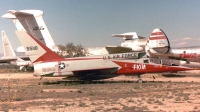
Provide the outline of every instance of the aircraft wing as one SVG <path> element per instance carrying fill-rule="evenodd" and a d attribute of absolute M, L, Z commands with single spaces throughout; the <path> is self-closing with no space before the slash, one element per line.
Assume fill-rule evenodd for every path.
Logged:
<path fill-rule="evenodd" d="M 132 52 L 132 49 L 127 47 L 124 47 L 119 46 L 115 47 L 105 47 L 106 49 L 109 53 L 110 54 L 121 53 Z"/>
<path fill-rule="evenodd" d="M 72 71 L 72 74 L 74 75 L 65 76 L 67 80 L 68 79 L 74 79 L 87 80 L 91 80 L 89 79 L 95 80 L 109 78 L 117 76 L 118 75 L 113 75 L 113 73 L 115 73 L 118 69 L 118 67 L 109 67 L 105 68 L 101 68 L 93 69 L 88 69 L 80 70 Z M 58 72 L 47 72 L 45 73 L 33 73 L 34 76 L 51 77 L 57 74 L 62 74 Z"/>
<path fill-rule="evenodd" d="M 179 57 L 179 55 L 177 54 L 155 54 L 151 53 L 149 50 L 147 51 L 150 56 L 151 57 L 155 57 L 153 58 L 158 57 L 163 58 L 174 59 L 187 61 L 187 59 Z"/>
<path fill-rule="evenodd" d="M 79 70 L 73 71 L 74 75 L 81 75 L 88 74 L 92 75 L 99 74 L 104 74 L 108 72 L 110 74 L 112 71 L 113 73 L 117 71 L 118 67 L 111 67 L 109 68 L 103 68 L 91 69 Z"/>
<path fill-rule="evenodd" d="M 17 57 L 11 57 L 3 58 L 5 57 L 0 58 L 0 63 L 10 63 L 12 61 L 16 61 L 18 57 L 19 58 L 20 58 L 24 60 L 29 60 L 31 59 L 27 56 L 21 56 Z"/>
<path fill-rule="evenodd" d="M 117 34 L 112 34 L 111 37 L 121 37 L 125 39 L 129 39 L 127 40 L 132 39 L 143 39 L 147 37 L 138 36 L 136 32 L 127 32 L 129 33 Z"/>
<path fill-rule="evenodd" d="M 18 59 L 14 57 L 15 58 L 0 58 L 0 63 L 10 63 L 12 61 L 16 61 Z"/>
<path fill-rule="evenodd" d="M 18 58 L 20 58 L 24 60 L 29 60 L 31 59 L 27 56 L 18 56 Z"/>
<path fill-rule="evenodd" d="M 110 78 L 118 76 L 113 74 L 113 73 L 117 72 L 118 68 L 119 67 L 110 67 L 108 68 L 99 68 L 95 69 L 83 70 L 73 71 L 74 76 L 72 76 L 78 78 L 76 79 L 85 80 L 94 80 L 105 79 Z"/>

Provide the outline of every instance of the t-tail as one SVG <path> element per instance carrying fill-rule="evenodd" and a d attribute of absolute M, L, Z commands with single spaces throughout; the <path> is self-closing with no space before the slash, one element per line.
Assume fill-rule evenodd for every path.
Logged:
<path fill-rule="evenodd" d="M 8 10 L 8 12 L 1 17 L 8 19 L 12 19 L 18 31 L 24 31 L 24 30 L 28 32 L 28 33 L 32 35 L 47 46 L 52 50 L 54 51 L 58 51 L 58 49 L 45 23 L 43 19 L 43 11 L 39 10 Z"/>
<path fill-rule="evenodd" d="M 51 50 L 45 45 L 31 35 L 29 34 L 25 31 L 15 31 L 16 34 L 25 50 L 25 53 L 28 57 L 29 55 L 30 60 L 34 63 L 39 62 L 47 62 L 59 60 L 60 61 L 64 60 L 65 59 L 61 57 L 56 53 Z"/>
<path fill-rule="evenodd" d="M 2 33 L 2 38 L 3 48 L 4 56 L 5 58 L 12 57 L 16 57 L 16 55 L 7 37 L 4 31 L 0 32 Z"/>
<path fill-rule="evenodd" d="M 151 56 L 153 54 L 167 54 L 165 53 L 169 52 L 170 48 L 170 44 L 168 39 L 164 32 L 160 29 L 154 29 L 147 41 L 146 48 L 145 46 L 145 51 L 146 51 L 148 56 Z"/>

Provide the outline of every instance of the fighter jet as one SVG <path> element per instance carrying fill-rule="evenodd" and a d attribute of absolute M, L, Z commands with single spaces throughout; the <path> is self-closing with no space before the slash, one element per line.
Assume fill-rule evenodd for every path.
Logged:
<path fill-rule="evenodd" d="M 32 63 L 29 58 L 30 57 L 24 56 L 16 56 L 16 55 L 6 35 L 4 31 L 2 31 L 2 41 L 3 45 L 4 57 L 1 57 L 0 59 L 0 63 L 8 63 L 14 65 L 20 66 L 20 70 L 24 69 L 26 71 L 28 69 L 32 69 L 33 67 Z M 25 59 L 27 60 L 22 60 Z"/>
<path fill-rule="evenodd" d="M 178 65 L 195 68 L 200 68 L 200 47 L 193 47 L 175 48 L 171 48 L 170 45 L 169 41 L 165 33 L 160 29 L 154 29 L 149 38 L 147 42 L 147 44 L 145 48 L 146 51 L 148 56 L 151 57 L 163 58 L 163 60 L 167 58 L 168 59 L 175 59 L 184 60 L 183 62 L 178 64 Z M 173 64 L 173 61 L 172 60 L 169 62 Z"/>
<path fill-rule="evenodd" d="M 146 52 L 133 52 L 125 53 L 113 54 L 98 56 L 83 57 L 69 58 L 63 58 L 51 50 L 30 34 L 29 34 L 25 31 L 16 31 L 16 34 L 25 50 L 26 55 L 30 57 L 30 59 L 34 64 L 34 71 L 33 75 L 35 76 L 46 77 L 66 77 L 70 79 L 72 77 L 83 80 L 92 80 L 103 79 L 117 76 L 127 74 L 132 74 L 140 76 L 140 75 L 144 73 L 177 71 L 191 70 L 191 68 L 179 66 L 172 66 L 164 65 L 162 64 L 162 60 L 152 58 L 150 59 L 145 56 Z M 142 82 L 142 78 L 141 80 L 139 77 L 138 82 Z"/>

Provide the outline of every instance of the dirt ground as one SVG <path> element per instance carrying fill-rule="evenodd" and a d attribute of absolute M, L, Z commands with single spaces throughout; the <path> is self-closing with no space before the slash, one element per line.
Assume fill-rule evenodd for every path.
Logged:
<path fill-rule="evenodd" d="M 0 74 L 0 111 L 8 111 L 10 112 L 17 111 L 46 112 L 44 111 L 53 112 L 55 111 L 62 112 L 114 112 L 157 111 L 163 112 L 167 111 L 171 112 L 178 111 L 182 112 L 195 111 L 200 111 L 200 71 L 190 71 L 190 72 L 146 74 L 142 75 L 142 79 L 146 82 L 141 84 L 136 83 L 138 78 L 134 76 L 121 76 L 117 77 L 107 80 L 95 81 L 91 82 L 67 81 L 60 78 L 43 78 L 41 81 L 39 77 L 32 76 L 32 73 L 12 73 Z M 154 80 L 153 75 L 155 78 Z"/>

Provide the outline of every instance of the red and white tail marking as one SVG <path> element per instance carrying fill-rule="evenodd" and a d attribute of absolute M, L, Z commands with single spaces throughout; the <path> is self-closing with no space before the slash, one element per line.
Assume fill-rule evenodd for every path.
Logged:
<path fill-rule="evenodd" d="M 25 50 L 25 54 L 30 57 L 30 58 L 33 63 L 36 62 L 37 62 L 54 61 L 59 60 L 61 61 L 65 59 L 61 57 L 56 53 L 51 50 L 45 45 L 31 35 L 29 34 L 25 31 L 17 31 L 15 32 L 19 39 L 21 43 Z"/>
<path fill-rule="evenodd" d="M 160 29 L 154 29 L 150 36 L 148 40 L 145 48 L 146 52 L 150 51 L 152 53 L 159 53 L 164 54 L 168 52 L 170 48 L 170 45 L 167 37 L 164 32 Z M 148 53 L 147 55 L 149 55 Z"/>
<path fill-rule="evenodd" d="M 154 29 L 149 38 L 149 40 L 154 40 L 167 39 L 166 35 L 164 33 L 161 29 Z"/>

